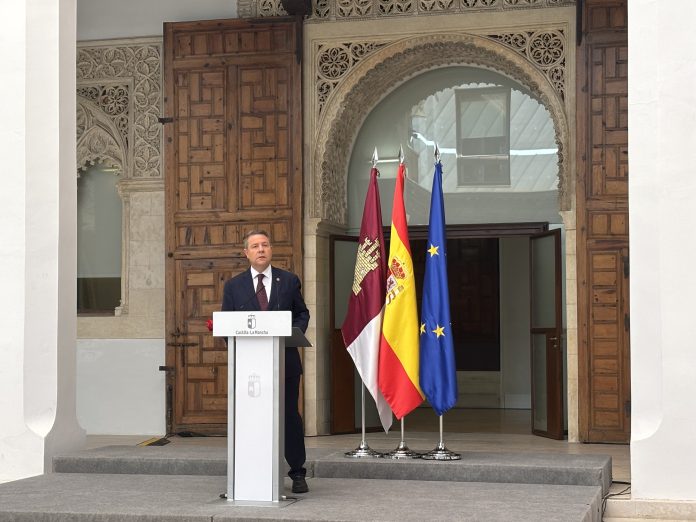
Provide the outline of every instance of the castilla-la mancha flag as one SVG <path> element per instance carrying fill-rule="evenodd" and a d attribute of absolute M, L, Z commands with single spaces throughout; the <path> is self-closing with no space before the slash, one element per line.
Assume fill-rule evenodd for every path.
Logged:
<path fill-rule="evenodd" d="M 411 252 L 409 243 L 406 216 L 403 197 L 405 166 L 401 163 L 398 169 L 393 203 L 390 245 L 387 268 L 387 276 L 385 308 L 379 357 L 379 387 L 397 418 L 401 419 L 423 402 L 423 394 L 419 385 L 419 324 L 417 315 L 416 290 Z"/>
<path fill-rule="evenodd" d="M 352 290 L 349 300 L 347 314 L 341 329 L 345 345 L 352 358 L 365 386 L 375 401 L 383 428 L 388 431 L 392 423 L 392 413 L 378 386 L 378 367 L 380 336 L 385 298 L 386 264 L 379 194 L 377 183 L 378 170 L 373 167 L 371 172 L 361 225 Z"/>

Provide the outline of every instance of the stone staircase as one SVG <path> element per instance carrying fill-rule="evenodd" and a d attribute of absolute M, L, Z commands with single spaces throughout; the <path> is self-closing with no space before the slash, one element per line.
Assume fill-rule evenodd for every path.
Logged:
<path fill-rule="evenodd" d="M 113 446 L 58 456 L 53 461 L 54 473 L 0 485 L 0 521 L 22 522 L 87 521 L 94 522 L 153 521 L 310 520 L 375 520 L 600 521 L 602 499 L 611 486 L 611 460 L 609 456 L 548 454 L 464 452 L 460 461 L 438 462 L 420 460 L 348 459 L 335 449 L 309 449 L 307 466 L 310 493 L 299 496 L 300 501 L 269 507 L 231 505 L 218 496 L 226 490 L 226 449 L 222 447 L 168 445 L 159 447 Z"/>

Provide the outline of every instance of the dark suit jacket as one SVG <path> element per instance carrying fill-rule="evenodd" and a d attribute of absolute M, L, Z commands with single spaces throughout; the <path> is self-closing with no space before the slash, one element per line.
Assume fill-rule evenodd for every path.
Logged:
<path fill-rule="evenodd" d="M 292 311 L 292 326 L 300 328 L 304 333 L 307 329 L 309 318 L 309 312 L 302 297 L 300 280 L 295 274 L 272 266 L 272 283 L 268 311 Z M 222 306 L 222 311 L 256 311 L 260 310 L 250 269 L 249 269 L 225 282 Z M 286 347 L 286 355 L 285 367 L 286 377 L 296 376 L 302 374 L 302 366 L 297 348 Z"/>

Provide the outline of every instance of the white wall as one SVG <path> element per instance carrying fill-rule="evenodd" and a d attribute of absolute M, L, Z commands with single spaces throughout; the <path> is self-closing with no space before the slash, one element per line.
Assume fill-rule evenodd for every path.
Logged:
<path fill-rule="evenodd" d="M 502 398 L 501 408 L 531 408 L 530 330 L 529 239 L 525 237 L 512 237 L 499 239 L 500 273 L 500 299 Z"/>
<path fill-rule="evenodd" d="M 214 19 L 237 18 L 237 0 L 167 0 L 163 1 L 151 0 L 77 0 L 77 41 L 163 35 L 163 22 L 172 22 Z"/>
<path fill-rule="evenodd" d="M 163 339 L 79 339 L 77 345 L 77 413 L 80 423 L 88 434 L 145 435 L 162 435 L 166 434 L 165 387 L 165 374 L 157 369 L 165 363 L 165 345 Z"/>
<path fill-rule="evenodd" d="M 693 297 L 696 293 L 696 279 L 692 276 L 696 263 L 696 244 L 693 239 L 696 193 L 696 66 L 691 29 L 696 23 L 696 3 L 691 0 L 656 1 L 652 0 L 632 0 L 629 4 L 629 144 L 630 174 L 629 195 L 631 274 L 631 380 L 632 384 L 631 467 L 633 499 L 654 499 L 696 500 L 696 453 L 692 436 L 696 431 L 696 378 L 696 323 L 693 316 Z"/>

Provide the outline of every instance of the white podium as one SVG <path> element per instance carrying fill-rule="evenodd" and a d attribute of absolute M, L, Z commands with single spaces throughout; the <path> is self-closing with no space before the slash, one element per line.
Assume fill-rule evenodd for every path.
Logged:
<path fill-rule="evenodd" d="M 228 337 L 228 448 L 227 501 L 276 503 L 282 500 L 284 471 L 284 408 L 285 338 L 292 335 L 292 317 L 290 311 L 268 311 L 264 312 L 213 312 L 213 335 Z"/>

